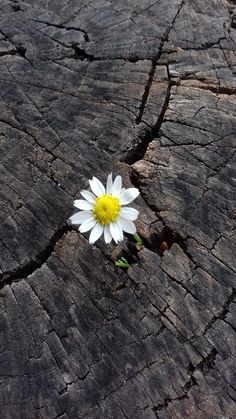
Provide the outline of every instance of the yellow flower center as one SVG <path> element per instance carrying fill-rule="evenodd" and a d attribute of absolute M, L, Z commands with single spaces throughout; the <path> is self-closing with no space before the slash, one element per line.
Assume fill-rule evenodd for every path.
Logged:
<path fill-rule="evenodd" d="M 96 200 L 93 210 L 93 214 L 96 220 L 103 225 L 105 225 L 116 221 L 119 215 L 121 205 L 117 197 L 112 197 L 114 196 L 104 194 L 100 197 L 97 197 Z"/>

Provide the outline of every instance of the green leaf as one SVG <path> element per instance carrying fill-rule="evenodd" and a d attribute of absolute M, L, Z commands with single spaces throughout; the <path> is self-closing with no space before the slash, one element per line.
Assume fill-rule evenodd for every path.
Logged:
<path fill-rule="evenodd" d="M 131 266 L 128 262 L 124 257 L 121 257 L 119 260 L 115 261 L 115 266 L 123 268 L 127 268 L 126 269 L 130 267 Z"/>

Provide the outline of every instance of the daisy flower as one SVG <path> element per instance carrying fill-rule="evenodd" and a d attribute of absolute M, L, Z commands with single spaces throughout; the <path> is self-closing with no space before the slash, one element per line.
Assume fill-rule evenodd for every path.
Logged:
<path fill-rule="evenodd" d="M 123 232 L 134 234 L 136 233 L 136 228 L 133 221 L 137 219 L 139 213 L 137 209 L 125 206 L 138 197 L 139 193 L 138 188 L 130 188 L 128 189 L 122 188 L 122 180 L 121 176 L 117 176 L 113 183 L 112 173 L 107 176 L 106 189 L 104 186 L 96 177 L 89 181 L 91 191 L 84 190 L 80 193 L 84 199 L 78 199 L 74 201 L 74 206 L 81 210 L 70 217 L 70 222 L 76 225 L 80 225 L 79 230 L 82 234 L 90 230 L 89 242 L 93 245 L 104 233 L 104 239 L 106 243 L 110 243 L 113 239 L 117 243 L 123 240 Z"/>

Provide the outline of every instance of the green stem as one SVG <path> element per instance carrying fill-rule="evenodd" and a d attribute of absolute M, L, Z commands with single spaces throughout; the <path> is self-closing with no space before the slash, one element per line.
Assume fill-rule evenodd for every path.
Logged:
<path fill-rule="evenodd" d="M 133 236 L 135 241 L 139 244 L 142 245 L 143 243 L 143 241 L 142 240 L 138 234 L 139 233 L 135 233 Z"/>

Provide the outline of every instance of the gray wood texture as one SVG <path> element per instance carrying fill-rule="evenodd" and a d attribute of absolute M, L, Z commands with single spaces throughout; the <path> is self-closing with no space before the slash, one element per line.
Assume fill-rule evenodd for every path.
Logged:
<path fill-rule="evenodd" d="M 236 419 L 236 257 L 235 221 L 236 217 L 236 53 L 236 2 L 224 0 L 0 0 L 0 178 L 1 182 L 0 229 L 0 419 Z M 129 237 L 118 246 L 98 242 L 93 246 L 66 221 L 73 212 L 73 201 L 88 184 L 88 179 L 95 175 L 104 182 L 109 171 L 122 175 L 126 187 L 133 185 L 142 192 L 135 205 L 141 211 L 137 226 L 145 245 L 137 247 Z M 127 272 L 115 267 L 114 260 L 125 255 L 132 265 Z"/>

